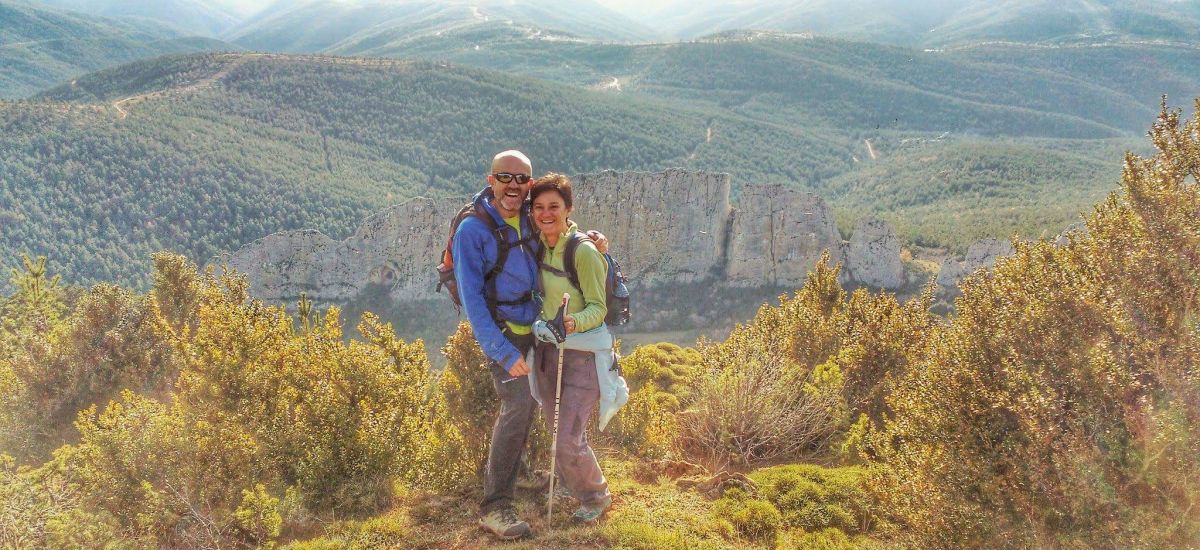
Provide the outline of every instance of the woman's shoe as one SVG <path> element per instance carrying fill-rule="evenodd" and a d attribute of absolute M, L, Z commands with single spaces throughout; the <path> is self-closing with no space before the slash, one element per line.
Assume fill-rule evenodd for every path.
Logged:
<path fill-rule="evenodd" d="M 602 517 L 611 506 L 612 502 L 611 497 L 605 497 L 601 502 L 592 504 L 584 504 L 572 514 L 572 520 L 578 523 L 590 524 L 595 523 Z"/>

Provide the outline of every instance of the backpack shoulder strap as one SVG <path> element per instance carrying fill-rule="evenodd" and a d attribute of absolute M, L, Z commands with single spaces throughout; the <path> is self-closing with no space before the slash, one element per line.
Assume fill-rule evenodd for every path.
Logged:
<path fill-rule="evenodd" d="M 583 241 L 589 239 L 584 235 L 576 232 L 573 236 L 567 243 L 564 252 L 564 267 L 571 284 L 582 293 L 582 288 L 575 260 L 576 252 Z"/>
<path fill-rule="evenodd" d="M 496 261 L 492 268 L 485 275 L 485 280 L 491 280 L 503 270 L 510 247 L 506 233 L 500 225 L 486 212 L 472 206 L 469 215 L 481 220 L 488 228 L 493 237 L 497 243 L 497 256 Z"/>

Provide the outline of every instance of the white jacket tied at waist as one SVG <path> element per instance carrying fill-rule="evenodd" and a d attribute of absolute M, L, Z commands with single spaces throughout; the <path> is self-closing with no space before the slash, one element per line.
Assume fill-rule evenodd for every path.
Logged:
<path fill-rule="evenodd" d="M 565 349 L 589 352 L 595 354 L 595 362 L 600 391 L 598 428 L 602 432 L 608 423 L 627 402 L 629 397 L 629 389 L 625 381 L 615 367 L 616 357 L 614 346 L 614 339 L 606 324 L 602 324 L 598 327 L 586 332 L 569 334 L 561 345 Z M 528 377 L 532 396 L 543 407 L 538 389 L 537 368 L 532 368 Z M 534 366 L 532 349 L 526 363 Z"/>

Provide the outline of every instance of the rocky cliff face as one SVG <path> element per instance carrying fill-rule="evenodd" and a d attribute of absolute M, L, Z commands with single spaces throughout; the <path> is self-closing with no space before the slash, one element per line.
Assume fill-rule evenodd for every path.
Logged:
<path fill-rule="evenodd" d="M 727 251 L 726 235 L 727 221 L 731 215 L 729 175 L 670 170 L 662 173 L 618 172 L 609 171 L 573 177 L 576 203 L 572 217 L 583 228 L 600 230 L 611 240 L 611 247 L 627 276 L 649 286 L 674 283 L 689 283 L 713 278 L 723 266 Z"/>
<path fill-rule="evenodd" d="M 732 216 L 726 266 L 723 282 L 736 287 L 787 286 L 798 287 L 826 249 L 830 251 L 830 260 L 835 263 L 842 259 L 842 244 L 831 210 L 820 197 L 809 193 L 787 189 L 777 185 L 748 185 L 742 190 L 740 206 Z"/>
<path fill-rule="evenodd" d="M 948 259 L 942 264 L 937 280 L 938 285 L 947 288 L 955 288 L 961 279 L 980 269 L 990 268 L 999 257 L 1013 254 L 1015 250 L 1011 242 L 1007 240 L 989 239 L 984 239 L 969 246 L 964 260 Z"/>
<path fill-rule="evenodd" d="M 901 244 L 893 229 L 885 222 L 876 218 L 864 218 L 858 222 L 847 247 L 846 266 L 851 279 L 873 287 L 891 289 L 898 288 L 904 284 L 904 271 L 900 256 Z"/>
<path fill-rule="evenodd" d="M 860 220 L 848 244 L 841 240 L 830 208 L 819 196 L 774 185 L 745 184 L 737 208 L 731 204 L 729 175 L 668 169 L 660 173 L 606 172 L 576 176 L 576 220 L 582 227 L 602 230 L 611 240 L 613 253 L 639 289 L 684 285 L 694 288 L 718 287 L 741 293 L 741 289 L 798 287 L 826 249 L 834 262 L 845 261 L 847 281 L 893 290 L 905 284 L 899 241 L 887 223 L 876 219 Z M 449 222 L 468 197 L 444 199 L 414 199 L 387 209 L 367 219 L 353 235 L 340 242 L 314 231 L 283 232 L 260 239 L 218 260 L 248 274 L 255 295 L 269 301 L 292 301 L 303 291 L 319 302 L 342 303 L 355 299 L 367 288 L 384 289 L 394 301 L 444 299 L 433 292 L 437 281 L 433 269 L 446 242 Z M 996 255 L 1012 252 L 1007 242 L 989 241 L 972 246 L 965 261 L 946 262 L 938 282 L 950 288 L 966 273 L 991 264 Z"/>

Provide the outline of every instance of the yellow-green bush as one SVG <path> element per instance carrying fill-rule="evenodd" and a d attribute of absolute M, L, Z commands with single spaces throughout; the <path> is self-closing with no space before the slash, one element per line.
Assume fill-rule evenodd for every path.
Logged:
<path fill-rule="evenodd" d="M 63 302 L 64 294 L 55 278 L 47 277 L 44 257 L 32 263 L 26 258 L 26 271 L 14 273 L 14 283 L 20 290 L 0 306 L 0 354 L 0 400 L 8 399 L 21 401 L 14 413 L 24 417 L 25 427 L 18 435 L 0 427 L 0 438 L 8 431 L 8 449 L 19 457 L 35 462 L 46 459 L 51 448 L 76 439 L 72 424 L 78 411 L 92 404 L 103 404 L 127 388 L 150 394 L 161 394 L 178 369 L 169 340 L 161 329 L 159 316 L 151 299 L 109 284 L 100 284 L 74 297 L 69 311 Z M 0 426 L 4 425 L 5 412 L 0 412 Z"/>
<path fill-rule="evenodd" d="M 661 458 L 669 452 L 676 432 L 676 414 L 691 403 L 699 370 L 700 355 L 696 350 L 667 343 L 640 346 L 631 354 L 620 359 L 621 370 L 631 392 L 629 401 L 613 419 L 600 439 L 634 455 L 650 458 Z"/>
<path fill-rule="evenodd" d="M 713 503 L 713 514 L 719 519 L 730 522 L 740 535 L 749 539 L 769 544 L 774 542 L 783 524 L 782 516 L 779 510 L 769 502 L 751 497 L 739 489 L 727 490 L 724 496 Z"/>
<path fill-rule="evenodd" d="M 500 401 L 496 392 L 488 360 L 478 345 L 469 324 L 463 321 L 441 351 L 448 361 L 438 383 L 438 392 L 445 404 L 445 417 L 449 430 L 458 436 L 458 440 L 445 450 L 447 463 L 475 473 L 476 477 L 457 476 L 460 485 L 483 476 L 493 427 L 499 412 Z M 523 469 L 532 470 L 539 464 L 547 464 L 549 460 L 550 437 L 539 410 L 530 431 L 525 451 Z"/>
<path fill-rule="evenodd" d="M 1048 242 L 1019 243 L 1014 255 L 964 282 L 953 321 L 930 346 L 927 357 L 903 379 L 887 401 L 895 416 L 886 431 L 878 434 L 874 448 L 895 473 L 884 485 L 890 506 L 919 544 L 980 546 L 1001 542 L 1014 546 L 1192 546 L 1200 543 L 1200 518 L 1194 511 L 1200 497 L 1195 480 L 1200 470 L 1200 338 L 1195 315 L 1200 309 L 1200 194 L 1195 183 L 1200 170 L 1200 125 L 1165 109 L 1149 134 L 1158 152 L 1150 158 L 1127 157 L 1120 190 L 1110 195 L 1086 220 L 1087 230 L 1062 247 Z"/>
<path fill-rule="evenodd" d="M 84 508 L 80 491 L 64 472 L 62 460 L 56 459 L 39 468 L 17 467 L 12 457 L 0 453 L 0 519 L 0 548 L 42 548 L 67 549 L 101 547 L 116 538 L 117 529 L 113 517 L 103 513 L 95 513 Z"/>
<path fill-rule="evenodd" d="M 693 405 L 680 417 L 677 443 L 682 451 L 714 469 L 746 468 L 775 460 L 828 451 L 832 441 L 843 447 L 853 420 L 865 415 L 880 424 L 887 412 L 882 401 L 898 378 L 923 353 L 925 342 L 936 332 L 937 320 L 927 311 L 932 293 L 901 306 L 890 294 L 873 295 L 862 289 L 848 296 L 839 283 L 840 266 L 831 266 L 825 253 L 794 297 L 780 296 L 780 306 L 763 305 L 752 321 L 736 328 L 725 342 L 700 346 L 702 360 Z"/>
<path fill-rule="evenodd" d="M 469 324 L 463 321 L 441 350 L 447 361 L 439 383 L 439 389 L 446 403 L 449 421 L 461 436 L 463 459 L 477 475 L 481 475 L 485 466 L 492 429 L 499 410 L 499 401 L 490 372 L 489 362 L 476 342 Z"/>
<path fill-rule="evenodd" d="M 827 528 L 818 531 L 810 532 L 793 532 L 781 541 L 779 547 L 783 548 L 801 550 L 856 550 L 863 546 L 842 531 L 835 528 Z"/>
<path fill-rule="evenodd" d="M 872 497 L 867 487 L 867 471 L 860 467 L 827 468 L 809 464 L 793 464 L 760 469 L 748 475 L 757 483 L 760 497 L 772 503 L 780 512 L 787 527 L 816 531 L 832 528 L 851 534 L 866 532 L 870 529 L 874 519 Z"/>
<path fill-rule="evenodd" d="M 366 314 L 358 327 L 362 340 L 345 340 L 336 309 L 330 308 L 319 322 L 298 332 L 285 310 L 248 299 L 244 278 L 201 272 L 178 256 L 159 255 L 156 292 L 142 296 L 101 284 L 80 298 L 68 318 L 31 330 L 28 324 L 8 323 L 5 349 L 17 351 L 0 358 L 0 420 L 9 440 L 22 402 L 35 404 L 34 410 L 53 411 L 100 400 L 123 387 L 119 400 L 85 409 L 77 418 L 78 443 L 59 450 L 59 471 L 79 495 L 71 517 L 109 517 L 113 536 L 136 545 L 196 546 L 239 545 L 269 546 L 288 529 L 288 522 L 305 514 L 341 516 L 375 510 L 388 503 L 396 481 L 437 488 L 461 482 L 464 470 L 452 459 L 461 447 L 461 436 L 447 423 L 445 402 L 436 390 L 423 345 L 399 340 L 391 327 Z M 41 541 L 76 540 L 82 531 L 55 531 L 53 518 L 32 522 L 46 525 Z M 55 392 L 31 392 L 29 388 L 55 388 Z M 173 304 L 158 304 L 159 299 L 179 300 Z M 22 369 L 10 367 L 15 357 Z"/>
<path fill-rule="evenodd" d="M 663 403 L 677 410 L 691 400 L 696 377 L 699 373 L 700 355 L 695 349 L 682 347 L 669 343 L 656 344 L 639 346 L 634 352 L 620 359 L 621 371 L 632 391 L 651 386 L 665 395 L 664 399 L 673 399 L 674 403 Z"/>

